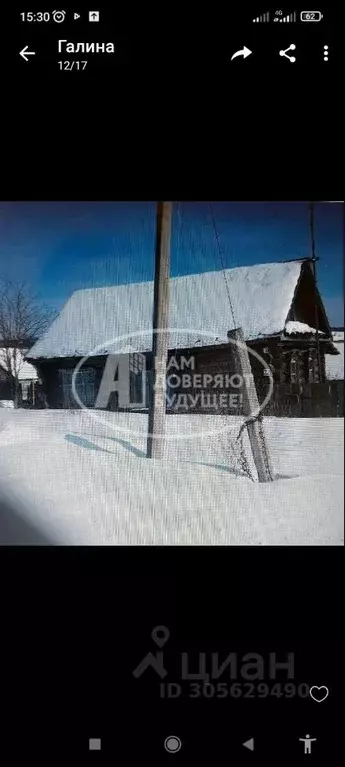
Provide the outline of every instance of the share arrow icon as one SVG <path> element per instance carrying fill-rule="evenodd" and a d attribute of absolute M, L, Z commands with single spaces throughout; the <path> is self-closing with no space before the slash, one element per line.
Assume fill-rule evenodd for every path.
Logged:
<path fill-rule="evenodd" d="M 254 751 L 254 738 L 251 738 L 242 744 L 243 746 L 252 751 Z"/>
<path fill-rule="evenodd" d="M 231 58 L 231 60 L 232 60 L 239 56 L 243 56 L 243 58 L 245 58 L 249 56 L 252 52 L 250 49 L 245 46 L 244 45 L 243 49 L 239 50 L 235 53 L 233 55 Z"/>

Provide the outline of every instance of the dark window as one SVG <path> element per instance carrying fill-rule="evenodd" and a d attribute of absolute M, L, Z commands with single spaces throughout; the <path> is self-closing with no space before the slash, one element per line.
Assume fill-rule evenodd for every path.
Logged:
<path fill-rule="evenodd" d="M 293 352 L 291 356 L 290 365 L 290 377 L 291 383 L 297 383 L 298 381 L 298 354 L 297 352 Z"/>
<path fill-rule="evenodd" d="M 95 400 L 95 370 L 92 368 L 81 368 L 76 377 L 76 391 L 82 403 L 87 407 L 93 407 Z M 63 407 L 70 408 L 78 408 L 79 404 L 74 397 L 72 390 L 72 381 L 73 369 L 64 369 L 59 371 L 59 376 L 61 381 L 63 393 Z"/>
<path fill-rule="evenodd" d="M 138 353 L 134 353 L 130 355 L 129 365 L 130 385 L 130 403 L 138 403 L 138 407 L 146 407 L 146 386 L 147 382 L 146 365 L 146 359 L 144 354 Z"/>
<path fill-rule="evenodd" d="M 308 356 L 308 381 L 312 383 L 312 382 L 317 383 L 320 381 L 320 374 L 319 369 L 317 349 L 310 348 Z"/>

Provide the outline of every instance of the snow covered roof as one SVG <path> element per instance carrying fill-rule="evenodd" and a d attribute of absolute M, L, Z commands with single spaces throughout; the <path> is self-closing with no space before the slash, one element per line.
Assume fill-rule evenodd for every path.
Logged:
<path fill-rule="evenodd" d="M 292 261 L 249 266 L 170 278 L 170 328 L 187 329 L 184 333 L 170 333 L 169 348 L 180 348 L 193 346 L 199 342 L 202 346 L 227 342 L 227 332 L 237 326 L 242 326 L 246 340 L 278 334 L 283 331 L 304 260 Z M 142 282 L 102 288 L 78 290 L 72 294 L 59 315 L 42 337 L 34 344 L 27 356 L 31 359 L 80 356 L 102 354 L 115 349 L 113 345 L 107 343 L 120 336 L 130 336 L 123 340 L 123 344 L 135 347 L 137 351 L 150 350 L 152 340 L 149 334 L 140 337 L 138 332 L 151 331 L 153 310 L 153 282 Z M 228 293 L 232 301 L 235 323 L 232 318 Z M 202 332 L 209 333 L 208 337 L 203 336 Z"/>
<path fill-rule="evenodd" d="M 25 350 L 21 350 L 16 348 L 0 348 L 0 366 L 6 371 L 8 371 L 8 353 L 11 353 L 12 364 L 18 371 L 18 380 L 35 380 L 39 377 L 34 366 L 28 362 L 24 360 Z"/>
<path fill-rule="evenodd" d="M 308 324 L 297 321 L 288 321 L 285 326 L 284 333 L 288 335 L 295 334 L 316 334 L 316 329 L 308 325 Z M 325 335 L 325 333 L 319 330 L 319 335 Z"/>
<path fill-rule="evenodd" d="M 340 354 L 336 355 L 325 355 L 326 377 L 329 380 L 344 380 L 344 331 L 332 331 L 333 344 Z"/>

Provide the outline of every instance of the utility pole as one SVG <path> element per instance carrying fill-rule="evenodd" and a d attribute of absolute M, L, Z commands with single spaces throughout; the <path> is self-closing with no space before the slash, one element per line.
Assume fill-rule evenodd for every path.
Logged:
<path fill-rule="evenodd" d="M 154 294 L 153 329 L 152 358 L 153 387 L 152 398 L 149 407 L 147 454 L 147 458 L 162 458 L 164 454 L 164 442 L 166 415 L 166 401 L 165 396 L 166 374 L 168 347 L 169 301 L 170 257 L 172 202 L 158 202 L 157 207 Z"/>
<path fill-rule="evenodd" d="M 310 226 L 311 244 L 311 248 L 313 268 L 314 276 L 315 287 L 317 291 L 316 259 L 317 260 L 315 252 L 315 237 L 314 224 L 315 202 L 309 202 L 309 220 Z M 318 374 L 319 382 L 321 382 L 321 362 L 320 351 L 319 334 L 318 311 L 317 295 L 315 292 L 315 319 L 316 341 L 317 354 L 318 366 Z"/>
<path fill-rule="evenodd" d="M 259 482 L 271 482 L 274 478 L 274 474 L 269 450 L 259 407 L 259 402 L 249 356 L 242 328 L 236 328 L 228 333 L 228 338 L 232 341 L 234 361 L 236 373 L 240 375 L 243 382 L 243 412 L 246 417 L 246 424 L 254 462 L 256 467 Z"/>

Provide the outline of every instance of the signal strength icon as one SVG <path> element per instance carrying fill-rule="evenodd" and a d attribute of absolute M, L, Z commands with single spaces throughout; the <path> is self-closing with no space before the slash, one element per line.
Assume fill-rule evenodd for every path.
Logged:
<path fill-rule="evenodd" d="M 281 23 L 284 22 L 284 23 L 295 22 L 297 21 L 297 16 L 296 12 L 289 14 L 286 16 L 281 18 L 275 17 L 274 21 L 277 22 L 277 21 Z"/>
<path fill-rule="evenodd" d="M 266 13 L 261 15 L 253 19 L 253 23 L 265 22 L 269 22 L 270 13 L 268 12 Z"/>

